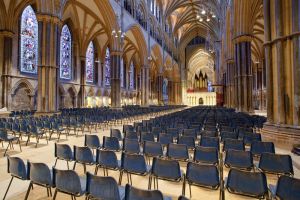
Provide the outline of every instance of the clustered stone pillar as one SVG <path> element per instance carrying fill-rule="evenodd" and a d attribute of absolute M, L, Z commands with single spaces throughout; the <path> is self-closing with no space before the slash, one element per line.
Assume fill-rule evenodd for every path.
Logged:
<path fill-rule="evenodd" d="M 150 71 L 149 66 L 146 65 L 142 67 L 142 105 L 144 106 L 148 106 L 149 104 L 149 94 L 150 88 L 149 83 L 150 85 L 149 78 L 149 74 L 150 76 L 149 71 Z"/>
<path fill-rule="evenodd" d="M 111 52 L 111 106 L 114 108 L 120 108 L 121 106 L 121 99 L 120 80 L 120 70 L 121 58 L 122 52 L 114 51 L 116 52 Z"/>
<path fill-rule="evenodd" d="M 78 106 L 83 107 L 85 107 L 86 99 L 85 100 L 86 92 L 85 88 L 86 82 L 86 68 L 85 70 L 86 64 L 86 58 L 85 56 L 81 56 L 80 59 L 80 94 L 79 98 L 80 100 L 79 104 L 81 104 Z"/>
<path fill-rule="evenodd" d="M 282 126 L 289 125 L 299 126 L 299 120 L 300 112 L 299 108 L 300 84 L 299 80 L 300 74 L 300 64 L 299 60 L 300 54 L 299 50 L 300 46 L 299 40 L 300 22 L 299 14 L 300 10 L 300 2 L 297 0 L 289 0 L 285 1 L 281 0 L 264 0 L 264 15 L 265 37 L 265 53 L 267 81 L 267 111 L 269 124 L 274 124 Z M 291 13 L 288 15 L 284 14 L 286 13 Z"/>
<path fill-rule="evenodd" d="M 242 36 L 238 38 L 236 38 L 235 49 L 235 89 L 236 105 L 238 109 L 238 111 L 251 113 L 252 111 L 253 113 L 252 100 L 252 85 L 251 54 L 251 38 L 245 37 L 246 36 Z"/>
<path fill-rule="evenodd" d="M 11 79 L 12 61 L 12 41 L 13 33 L 9 32 L 2 32 L 0 37 L 2 37 L 3 45 L 3 54 L 2 56 L 3 60 L 3 64 L 0 68 L 0 76 L 2 76 L 1 80 L 2 82 L 2 88 L 0 88 L 0 108 L 5 107 L 10 110 L 11 94 L 10 95 L 11 87 Z"/>
<path fill-rule="evenodd" d="M 40 14 L 37 18 L 38 18 L 39 34 L 39 41 L 40 51 L 38 65 L 38 89 L 37 108 L 38 112 L 53 112 L 57 111 L 57 104 L 56 100 L 57 92 L 57 79 L 58 59 L 57 52 L 59 52 L 59 40 L 60 20 L 57 18 L 52 16 Z"/>
<path fill-rule="evenodd" d="M 226 91 L 225 96 L 225 103 L 227 107 L 231 108 L 235 108 L 235 93 L 234 95 L 235 89 L 235 68 L 234 61 L 235 60 L 231 59 L 227 61 L 227 65 L 226 78 L 226 85 L 224 86 Z"/>
<path fill-rule="evenodd" d="M 159 74 L 157 78 L 158 81 L 157 82 L 158 88 L 157 86 L 158 92 L 158 101 L 159 105 L 163 105 L 164 104 L 163 97 L 163 90 L 162 92 L 163 88 L 163 75 L 161 74 Z"/>

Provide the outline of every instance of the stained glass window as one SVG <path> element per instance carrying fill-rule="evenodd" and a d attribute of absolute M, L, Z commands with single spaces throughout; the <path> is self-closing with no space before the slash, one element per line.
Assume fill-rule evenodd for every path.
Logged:
<path fill-rule="evenodd" d="M 105 62 L 105 86 L 110 86 L 110 82 L 111 70 L 110 71 L 111 67 L 110 52 L 109 48 L 106 49 Z"/>
<path fill-rule="evenodd" d="M 89 45 L 86 52 L 86 82 L 91 83 L 95 82 L 94 81 L 94 46 L 92 40 L 89 44 Z"/>
<path fill-rule="evenodd" d="M 21 16 L 21 32 L 20 51 L 21 55 L 20 56 L 20 68 L 21 72 L 29 73 L 33 74 L 37 74 L 38 68 L 38 24 L 36 16 L 34 11 L 31 6 L 27 6 L 24 10 Z"/>
<path fill-rule="evenodd" d="M 120 87 L 123 88 L 124 86 L 124 62 L 122 57 L 120 65 Z"/>
<path fill-rule="evenodd" d="M 72 46 L 71 48 L 72 43 L 70 31 L 67 25 L 64 25 L 62 29 L 60 44 L 60 78 L 70 80 L 72 76 L 72 69 L 71 65 L 72 61 Z"/>
<path fill-rule="evenodd" d="M 134 89 L 134 66 L 132 62 L 131 61 L 129 72 L 129 85 L 130 89 Z"/>

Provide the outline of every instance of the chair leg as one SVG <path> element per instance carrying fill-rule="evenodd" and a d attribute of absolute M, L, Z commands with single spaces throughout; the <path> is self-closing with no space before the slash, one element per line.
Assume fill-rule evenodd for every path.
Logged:
<path fill-rule="evenodd" d="M 98 166 L 96 164 L 94 175 L 97 175 L 98 171 Z"/>
<path fill-rule="evenodd" d="M 73 170 L 75 170 L 76 164 L 76 160 L 74 163 Z"/>
<path fill-rule="evenodd" d="M 57 195 L 57 191 L 58 193 L 57 189 L 55 189 L 54 196 L 53 195 L 53 200 L 55 200 Z"/>
<path fill-rule="evenodd" d="M 20 139 L 18 139 L 17 144 L 19 144 L 20 151 L 22 152 L 21 144 Z"/>
<path fill-rule="evenodd" d="M 57 157 L 55 161 L 54 167 L 55 169 L 58 159 Z"/>
<path fill-rule="evenodd" d="M 69 171 L 69 162 L 67 160 L 67 167 Z"/>
<path fill-rule="evenodd" d="M 83 164 L 84 169 L 84 173 L 86 173 L 86 164 Z"/>
<path fill-rule="evenodd" d="M 10 145 L 10 142 L 9 142 L 6 149 L 4 153 L 4 156 L 6 156 L 6 153 Z"/>
<path fill-rule="evenodd" d="M 120 171 L 119 181 L 119 185 L 121 185 L 122 181 L 123 171 Z"/>
<path fill-rule="evenodd" d="M 32 187 L 32 183 L 30 183 L 25 197 L 25 200 L 27 200 L 31 189 Z"/>
<path fill-rule="evenodd" d="M 52 190 L 50 186 L 49 189 L 50 197 L 52 197 Z"/>
<path fill-rule="evenodd" d="M 8 187 L 3 198 L 3 200 L 5 200 L 5 199 L 10 187 L 14 177 L 11 177 L 11 179 L 9 183 Z"/>

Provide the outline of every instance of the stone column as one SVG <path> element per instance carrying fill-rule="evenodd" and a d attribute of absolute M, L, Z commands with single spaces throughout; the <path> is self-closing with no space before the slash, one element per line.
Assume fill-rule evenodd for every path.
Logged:
<path fill-rule="evenodd" d="M 140 89 L 142 89 L 141 93 L 142 91 L 142 106 L 148 106 L 149 104 L 149 89 L 150 91 L 149 83 L 150 69 L 148 65 L 144 65 L 146 66 L 143 66 L 141 72 L 142 70 L 142 81 L 141 79 L 142 84 L 142 88 Z"/>
<path fill-rule="evenodd" d="M 164 104 L 163 99 L 163 90 L 162 92 L 163 86 L 163 75 L 161 74 L 159 74 L 157 78 L 158 81 L 157 81 L 158 97 L 158 101 L 159 105 L 163 105 Z"/>
<path fill-rule="evenodd" d="M 3 45 L 3 50 L 2 60 L 3 58 L 2 68 L 2 70 L 0 66 L 0 76 L 1 80 L 0 95 L 0 108 L 5 107 L 9 110 L 11 110 L 11 92 L 12 82 L 11 78 L 12 62 L 12 41 L 13 33 L 9 32 L 1 32 L 0 35 L 0 40 L 2 37 Z"/>
<path fill-rule="evenodd" d="M 236 39 L 235 48 L 235 59 L 236 67 L 235 74 L 237 86 L 237 91 L 236 95 L 237 105 L 238 111 L 245 112 L 253 112 L 252 101 L 252 80 L 251 59 L 251 38 L 243 36 L 240 37 Z"/>
<path fill-rule="evenodd" d="M 38 20 L 39 32 L 39 47 L 38 76 L 38 89 L 37 108 L 38 112 L 53 112 L 57 111 L 57 101 L 56 97 L 58 94 L 57 83 L 58 81 L 57 72 L 59 64 L 58 65 L 59 39 L 59 35 L 61 28 L 59 19 L 55 17 L 41 14 L 37 16 Z"/>
<path fill-rule="evenodd" d="M 80 76 L 80 91 L 81 91 L 79 96 L 78 97 L 80 102 L 78 103 L 80 104 L 79 107 L 85 107 L 86 99 L 85 100 L 86 94 L 85 86 L 86 84 L 86 68 L 85 70 L 86 62 L 86 58 L 85 56 L 81 56 L 80 59 L 80 73 L 81 71 Z"/>
<path fill-rule="evenodd" d="M 111 52 L 111 106 L 114 108 L 120 108 L 121 106 L 121 102 L 120 77 L 120 70 L 121 58 L 122 52 L 116 51 L 115 52 Z"/>

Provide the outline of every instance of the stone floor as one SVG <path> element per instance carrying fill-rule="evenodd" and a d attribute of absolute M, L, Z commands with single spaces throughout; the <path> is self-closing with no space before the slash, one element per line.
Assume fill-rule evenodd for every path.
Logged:
<path fill-rule="evenodd" d="M 53 166 L 55 161 L 54 154 L 54 146 L 55 140 L 50 141 L 48 146 L 43 138 L 37 148 L 32 144 L 26 147 L 24 143 L 22 145 L 22 152 L 19 152 L 18 146 L 15 146 L 15 150 L 11 150 L 8 154 L 11 156 L 17 156 L 25 160 L 29 160 L 33 162 L 41 162 L 46 163 L 49 167 Z M 20 199 L 24 199 L 29 182 L 15 179 L 14 180 L 6 199 L 15 200 Z M 159 188 L 165 196 L 170 196 L 175 200 L 181 195 L 182 187 L 182 183 L 171 183 L 163 181 L 159 181 Z M 197 200 L 215 200 L 219 199 L 220 191 L 213 191 L 197 187 L 192 187 L 192 199 Z M 10 180 L 10 176 L 7 172 L 7 161 L 5 157 L 0 157 L 0 198 L 2 199 Z M 35 185 L 29 196 L 29 199 L 37 200 L 52 199 L 47 196 L 46 189 Z M 84 142 L 84 136 L 77 137 L 73 136 L 69 136 L 67 141 L 63 135 L 60 143 L 66 143 L 70 145 L 75 145 L 82 146 Z M 133 186 L 143 189 L 147 189 L 148 181 L 148 177 L 133 176 Z M 251 199 L 245 197 L 232 195 L 225 191 L 225 199 L 235 200 L 236 199 Z M 103 130 L 98 130 L 97 132 L 93 131 L 93 134 L 97 134 L 102 140 L 102 137 L 109 135 L 109 129 Z M 67 169 L 66 163 L 62 161 L 58 161 L 57 168 L 62 169 Z M 80 175 L 84 177 L 83 168 L 80 164 L 76 166 L 76 170 Z M 70 197 L 63 194 L 59 193 L 57 197 L 58 200 L 70 199 Z M 272 176 L 268 176 L 268 183 L 276 183 L 277 177 Z M 111 171 L 109 171 L 109 175 L 114 177 L 117 181 L 119 177 L 119 173 Z M 295 177 L 300 179 L 300 171 L 295 166 Z M 276 148 L 276 153 L 290 153 L 286 150 L 280 149 Z M 94 166 L 87 167 L 87 171 L 94 172 Z M 294 161 L 299 162 L 300 158 L 298 157 L 293 157 Z M 122 185 L 125 185 L 127 180 L 125 175 Z M 189 198 L 189 190 L 187 186 L 186 190 L 186 194 Z M 224 176 L 225 178 L 227 176 L 228 170 L 225 169 Z M 100 170 L 97 175 L 102 175 L 104 171 Z M 0 148 L 0 154 L 3 155 L 4 150 Z M 121 126 L 120 125 L 112 128 L 123 128 Z M 184 171 L 185 171 L 184 163 L 181 164 Z M 85 199 L 83 197 L 76 199 Z M 52 188 L 52 193 L 55 191 Z"/>

